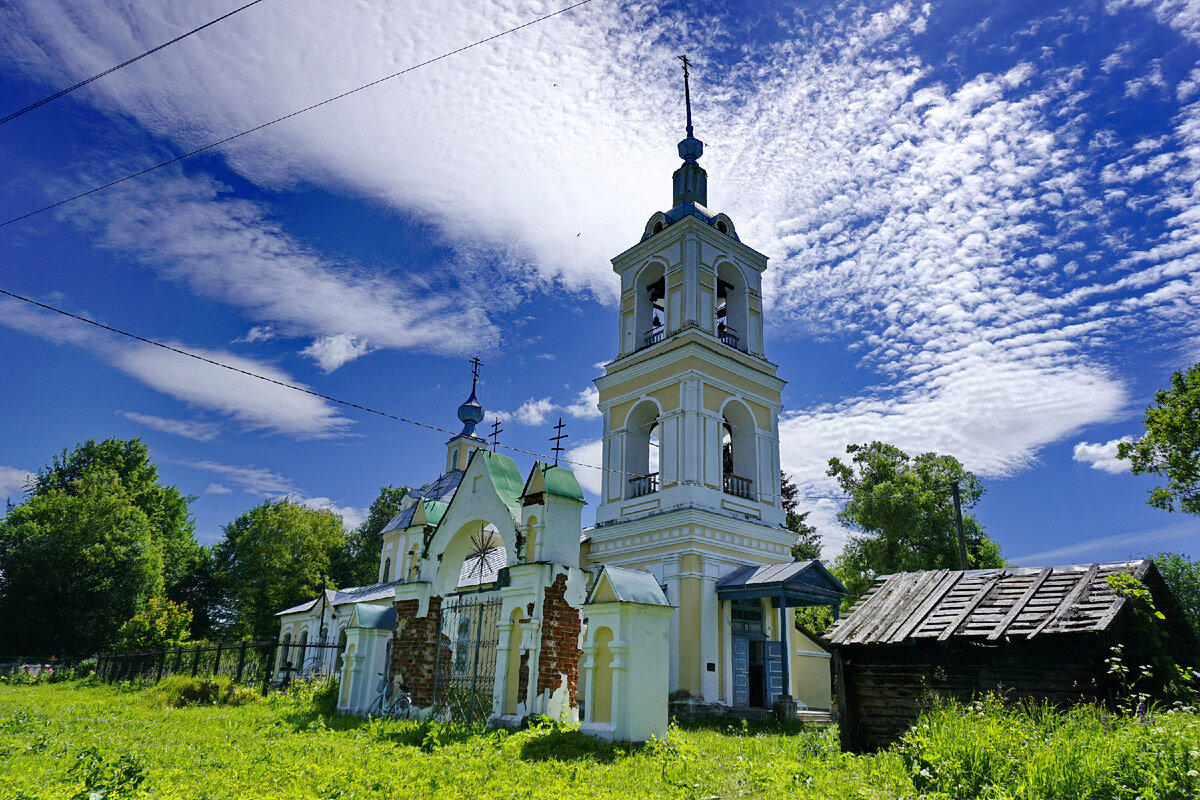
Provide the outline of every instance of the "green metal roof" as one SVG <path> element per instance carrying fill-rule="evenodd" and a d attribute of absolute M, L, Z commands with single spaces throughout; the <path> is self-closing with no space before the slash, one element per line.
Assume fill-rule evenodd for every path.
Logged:
<path fill-rule="evenodd" d="M 396 613 L 393 605 L 377 605 L 358 602 L 355 606 L 352 619 L 357 620 L 357 627 L 362 628 L 380 629 L 389 630 L 394 629 L 396 622 Z"/>
<path fill-rule="evenodd" d="M 542 488 L 533 486 L 535 474 L 541 473 L 541 483 L 544 484 L 544 491 L 551 494 L 581 501 L 585 501 L 583 492 L 574 474 L 570 469 L 537 460 L 523 489 L 523 493 L 529 493 L 543 490 Z"/>
<path fill-rule="evenodd" d="M 650 605 L 671 606 L 654 575 L 644 570 L 623 568 L 604 565 L 588 597 L 587 603 L 614 602 L 625 602 Z"/>
<path fill-rule="evenodd" d="M 435 526 L 439 524 L 449 504 L 446 502 L 424 499 L 420 501 L 424 507 L 426 518 L 426 523 Z"/>
<path fill-rule="evenodd" d="M 510 511 L 513 520 L 521 520 L 521 497 L 523 493 L 524 483 L 516 463 L 510 457 L 484 450 L 476 450 L 471 459 L 482 458 L 498 497 Z"/>

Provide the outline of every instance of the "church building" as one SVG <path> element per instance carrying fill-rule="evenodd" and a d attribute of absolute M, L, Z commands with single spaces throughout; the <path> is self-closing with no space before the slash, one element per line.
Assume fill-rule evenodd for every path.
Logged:
<path fill-rule="evenodd" d="M 707 174 L 698 162 L 704 146 L 693 134 L 689 97 L 686 136 L 678 147 L 683 163 L 674 173 L 672 206 L 650 216 L 639 242 L 612 260 L 622 285 L 615 357 L 596 381 L 603 420 L 603 482 L 594 527 L 580 527 L 584 495 L 570 469 L 538 460 L 526 473 L 474 433 L 485 414 L 474 391 L 457 412 L 464 429 L 447 442 L 446 473 L 405 497 L 403 509 L 384 531 L 378 584 L 335 592 L 279 613 L 284 642 L 312 641 L 324 627 L 341 634 L 342 708 L 366 710 L 380 674 L 400 675 L 412 693 L 415 706 L 504 723 L 531 713 L 576 714 L 620 738 L 619 705 L 637 701 L 630 687 L 661 687 L 663 709 L 667 694 L 715 708 L 769 707 L 790 695 L 801 707 L 830 708 L 829 653 L 794 623 L 797 606 L 838 605 L 846 590 L 818 561 L 791 561 L 795 534 L 784 528 L 778 431 L 783 382 L 765 352 L 761 285 L 768 258 L 741 241 L 730 217 L 707 209 Z M 281 650 L 281 669 L 304 669 L 294 647 Z"/>

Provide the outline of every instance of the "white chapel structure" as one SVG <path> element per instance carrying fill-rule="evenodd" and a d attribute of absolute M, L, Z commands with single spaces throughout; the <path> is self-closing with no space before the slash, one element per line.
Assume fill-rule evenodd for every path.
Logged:
<path fill-rule="evenodd" d="M 693 134 L 689 98 L 686 137 L 678 145 L 683 164 L 674 172 L 672 206 L 651 216 L 639 241 L 611 262 L 622 283 L 615 357 L 596 381 L 603 420 L 603 483 L 594 527 L 580 527 L 584 495 L 570 469 L 538 461 L 526 472 L 474 433 L 485 415 L 474 390 L 458 412 L 464 430 L 447 442 L 446 473 L 406 497 L 401 511 L 384 532 L 378 583 L 336 591 L 281 612 L 280 670 L 305 670 L 303 643 L 338 636 L 342 709 L 362 711 L 371 706 L 380 674 L 404 681 L 418 710 L 510 724 L 531 713 L 578 718 L 596 735 L 635 740 L 665 734 L 667 694 L 713 709 L 770 708 L 781 698 L 814 709 L 830 708 L 830 658 L 818 642 L 794 623 L 797 606 L 838 605 L 846 590 L 818 561 L 791 561 L 795 534 L 784 528 L 778 432 L 783 382 L 765 353 L 761 283 L 768 258 L 740 241 L 731 218 L 707 209 L 707 175 L 698 162 L 704 146 Z"/>

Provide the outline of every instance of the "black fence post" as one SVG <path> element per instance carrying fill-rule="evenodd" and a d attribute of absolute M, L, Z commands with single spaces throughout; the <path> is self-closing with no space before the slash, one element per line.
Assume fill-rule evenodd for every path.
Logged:
<path fill-rule="evenodd" d="M 220 672 L 220 666 L 222 649 L 222 645 L 218 642 L 216 649 L 216 654 L 215 663 L 213 669 L 213 676 L 219 676 Z"/>
<path fill-rule="evenodd" d="M 167 649 L 163 648 L 160 652 L 158 672 L 157 681 L 161 681 L 164 678 Z"/>
<path fill-rule="evenodd" d="M 266 649 L 266 660 L 264 664 L 263 677 L 262 693 L 264 697 L 268 695 L 272 676 L 275 670 L 276 658 L 277 641 L 272 640 Z"/>
<path fill-rule="evenodd" d="M 200 657 L 200 653 L 201 649 L 200 645 L 196 645 L 194 652 L 191 674 L 193 678 L 197 676 L 198 672 Z"/>
<path fill-rule="evenodd" d="M 234 683 L 240 685 L 242 680 L 247 648 L 247 641 L 242 641 L 240 645 L 238 663 Z"/>
<path fill-rule="evenodd" d="M 172 674 L 180 672 L 182 664 L 182 656 L 183 650 L 182 645 L 178 645 L 177 649 L 175 665 L 172 671 L 174 673 Z"/>

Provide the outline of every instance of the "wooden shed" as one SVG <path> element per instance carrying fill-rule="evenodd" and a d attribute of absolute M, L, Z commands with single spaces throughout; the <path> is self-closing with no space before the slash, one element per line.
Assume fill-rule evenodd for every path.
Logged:
<path fill-rule="evenodd" d="M 843 745 L 852 750 L 872 750 L 892 742 L 915 721 L 922 705 L 934 694 L 967 700 L 988 692 L 1064 705 L 1082 702 L 1112 703 L 1119 698 L 1106 662 L 1116 644 L 1123 644 L 1125 661 L 1131 665 L 1169 658 L 1189 667 L 1196 664 L 1197 643 L 1177 603 L 1150 559 L 1057 567 L 959 571 L 946 570 L 903 573 L 881 577 L 852 610 L 827 636 L 833 652 Z M 1122 573 L 1141 580 L 1164 619 L 1133 611 L 1138 602 L 1115 591 L 1109 577 Z"/>

